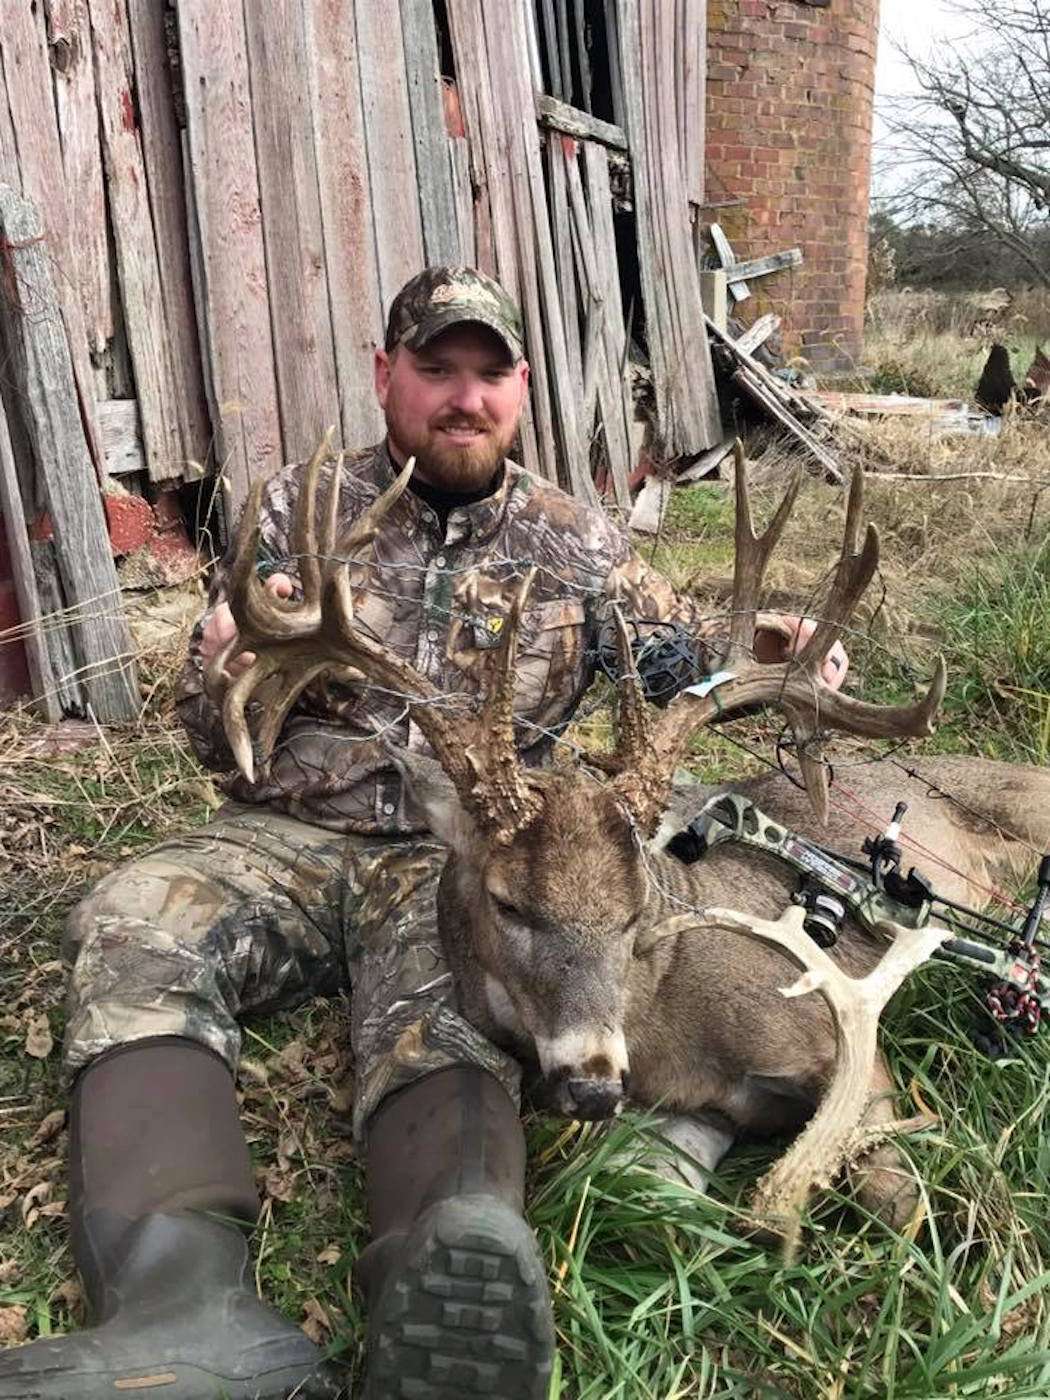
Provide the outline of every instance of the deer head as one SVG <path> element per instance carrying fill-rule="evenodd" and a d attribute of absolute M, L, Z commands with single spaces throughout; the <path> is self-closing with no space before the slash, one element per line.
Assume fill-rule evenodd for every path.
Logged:
<path fill-rule="evenodd" d="M 282 719 L 307 680 L 323 673 L 398 689 L 435 757 L 399 750 L 394 755 L 432 829 L 452 850 L 442 894 L 445 937 L 458 930 L 485 977 L 492 1010 L 532 1038 L 558 1108 L 574 1117 L 607 1117 L 622 1103 L 629 1068 L 623 1029 L 629 968 L 647 937 L 648 867 L 643 843 L 656 829 L 680 754 L 696 728 L 756 702 L 777 705 L 792 724 L 805 783 L 819 813 L 826 812 L 828 787 L 818 745 L 825 730 L 879 736 L 927 734 L 944 686 L 943 664 L 927 694 L 910 706 L 877 706 L 831 692 L 820 679 L 820 661 L 841 632 L 878 563 L 878 539 L 870 526 L 859 550 L 860 474 L 855 476 L 847 511 L 846 539 L 821 623 L 802 654 L 779 665 L 758 665 L 751 654 L 761 576 L 795 498 L 793 483 L 765 535 L 754 536 L 743 453 L 737 449 L 736 572 L 725 680 L 711 695 L 679 695 L 656 723 L 643 699 L 623 618 L 613 610 L 620 657 L 615 748 L 592 761 L 612 777 L 602 783 L 584 771 L 525 770 L 514 746 L 513 707 L 517 626 L 534 577 L 524 573 L 491 666 L 487 695 L 475 711 L 452 711 L 432 683 L 396 654 L 355 627 L 345 559 L 374 536 L 384 514 L 406 484 L 411 465 L 343 541 L 335 538 L 338 460 L 331 474 L 325 525 L 316 527 L 318 478 L 327 451 L 324 443 L 305 473 L 297 509 L 295 545 L 303 560 L 314 560 L 301 605 L 281 605 L 258 586 L 253 565 L 259 497 L 253 494 L 242 523 L 230 593 L 232 611 L 258 661 L 228 690 L 224 715 L 234 754 L 249 777 L 254 763 L 243 707 L 261 681 L 271 688 L 269 707 Z M 256 737 L 264 761 L 279 729 L 270 718 Z"/>

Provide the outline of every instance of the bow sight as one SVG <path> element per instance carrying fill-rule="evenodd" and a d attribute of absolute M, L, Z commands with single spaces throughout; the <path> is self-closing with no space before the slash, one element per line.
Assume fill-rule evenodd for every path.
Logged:
<path fill-rule="evenodd" d="M 1041 858 L 1036 894 L 1020 928 L 937 894 L 929 880 L 914 868 L 902 875 L 900 836 L 907 805 L 899 802 L 884 833 L 863 843 L 866 863 L 819 845 L 767 817 L 747 798 L 731 792 L 712 797 L 687 827 L 668 842 L 667 851 L 690 864 L 721 843 L 738 842 L 775 855 L 799 873 L 799 886 L 792 898 L 806 910 L 805 929 L 822 948 L 833 946 L 848 914 L 870 929 L 886 921 L 918 928 L 928 923 L 935 910 L 956 935 L 943 942 L 935 956 L 972 968 L 984 986 L 984 1004 L 993 1022 L 1007 1032 L 1035 1034 L 1044 1012 L 1050 1012 L 1050 985 L 1042 973 L 1039 949 L 1049 946 L 1036 936 L 1050 900 L 1050 853 Z M 1001 1038 L 978 1032 L 974 1041 L 992 1055 L 1002 1052 Z"/>

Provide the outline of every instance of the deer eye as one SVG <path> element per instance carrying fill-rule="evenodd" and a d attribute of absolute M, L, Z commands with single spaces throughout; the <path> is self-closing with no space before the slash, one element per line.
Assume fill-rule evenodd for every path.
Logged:
<path fill-rule="evenodd" d="M 504 919 L 521 919 L 521 911 L 512 903 L 493 894 L 489 894 L 497 911 Z"/>

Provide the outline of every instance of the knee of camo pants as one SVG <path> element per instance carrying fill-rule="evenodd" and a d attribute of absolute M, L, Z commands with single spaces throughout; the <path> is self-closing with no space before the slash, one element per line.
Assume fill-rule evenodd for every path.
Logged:
<path fill-rule="evenodd" d="M 159 849 L 105 877 L 70 914 L 63 951 L 74 963 L 70 979 L 64 1059 L 70 1074 L 115 1044 L 161 1035 L 184 1036 L 210 1047 L 235 1069 L 240 1047 L 239 1016 L 296 1006 L 313 994 L 333 995 L 343 983 L 342 948 L 335 930 L 342 913 L 332 891 L 342 880 L 328 846 L 333 840 L 341 858 L 343 839 L 314 833 L 293 823 L 290 835 L 274 831 L 281 821 L 270 820 L 269 825 L 220 822 Z"/>
<path fill-rule="evenodd" d="M 361 1141 L 369 1118 L 388 1094 L 440 1069 L 466 1065 L 478 1066 L 497 1077 L 516 1103 L 520 1097 L 520 1070 L 516 1061 L 493 1044 L 460 1016 L 438 929 L 436 893 L 448 849 L 431 841 L 416 841 L 382 845 L 360 853 L 355 862 L 352 908 L 347 932 L 351 983 L 351 1033 L 355 1062 L 354 1134 Z"/>
<path fill-rule="evenodd" d="M 178 931 L 163 915 L 171 900 L 171 889 L 162 872 L 133 873 L 119 869 L 106 878 L 70 912 L 63 951 L 74 960 L 68 989 L 64 1065 L 70 1075 L 105 1051 L 128 1041 L 157 1036 L 183 1036 L 206 1044 L 235 1069 L 240 1049 L 240 1032 L 225 997 L 218 959 L 198 935 L 212 912 L 207 899 L 198 902 L 175 898 L 180 912 L 194 911 Z"/>

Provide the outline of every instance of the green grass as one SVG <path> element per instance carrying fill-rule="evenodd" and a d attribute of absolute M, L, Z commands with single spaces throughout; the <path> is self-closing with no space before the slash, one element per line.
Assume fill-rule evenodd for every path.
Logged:
<path fill-rule="evenodd" d="M 1015 548 L 976 558 L 949 591 L 933 587 L 923 607 L 937 647 L 948 658 L 948 686 L 934 747 L 946 751 L 980 752 L 989 757 L 1040 764 L 1050 763 L 1050 541 L 1037 546 Z M 924 654 L 920 667 L 883 647 L 869 657 L 867 694 L 880 699 L 884 690 L 899 699 L 929 665 L 929 656 Z"/>
<path fill-rule="evenodd" d="M 938 1400 L 965 1396 L 1050 1397 L 1050 1141 L 1043 1128 L 1050 1091 L 1050 1035 L 1017 1044 L 1015 1058 L 991 1064 L 968 1038 L 977 1008 L 972 982 L 950 967 L 931 967 L 911 979 L 886 1014 L 884 1042 L 908 1109 L 928 1108 L 939 1121 L 902 1144 L 924 1188 L 925 1218 L 905 1237 L 857 1214 L 844 1191 L 814 1199 L 798 1261 L 790 1266 L 739 1226 L 750 1190 L 781 1145 L 736 1148 L 701 1196 L 623 1165 L 623 1148 L 640 1128 L 626 1121 L 605 1133 L 530 1114 L 529 1209 L 552 1277 L 560 1356 L 550 1400 L 775 1400 Z M 0 744 L 0 858 L 7 873 L 0 925 L 0 1317 L 21 1308 L 25 1333 L 46 1335 L 81 1323 L 82 1311 L 71 1293 L 66 1219 L 46 1210 L 65 1200 L 65 1136 L 39 1139 L 39 1127 L 64 1101 L 57 1065 L 65 974 L 57 953 L 64 913 L 105 870 L 173 830 L 205 820 L 215 798 L 163 706 L 140 728 L 57 760 L 31 754 L 32 724 L 16 719 Z M 353 1160 L 345 1113 L 346 1003 L 336 999 L 250 1025 L 240 1083 L 242 1109 L 265 1204 L 255 1241 L 261 1289 L 286 1313 L 350 1359 L 359 1357 L 364 1321 L 347 1276 L 366 1235 L 359 1165 Z M 909 694 L 927 671 L 933 646 L 945 648 L 953 675 L 938 745 L 1045 762 L 1050 660 L 1048 551 L 977 557 L 962 586 L 922 596 L 931 643 L 902 665 L 898 642 L 850 643 L 870 698 Z M 655 561 L 678 578 L 729 573 L 731 505 L 720 487 L 699 486 L 676 494 Z M 753 762 L 712 733 L 695 741 L 693 760 L 710 777 L 745 771 Z M 26 1054 L 26 1029 L 45 1015 L 57 1047 L 42 1059 Z M 750 741 L 769 754 L 777 724 L 750 720 Z"/>

